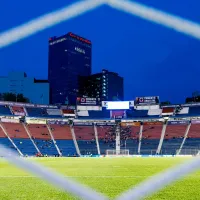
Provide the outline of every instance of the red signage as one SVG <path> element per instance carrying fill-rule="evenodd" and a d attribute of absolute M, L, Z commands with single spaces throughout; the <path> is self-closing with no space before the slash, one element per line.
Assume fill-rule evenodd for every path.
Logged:
<path fill-rule="evenodd" d="M 79 40 L 88 44 L 91 44 L 91 41 L 88 40 L 78 36 L 70 32 L 69 34 L 70 36 Z"/>

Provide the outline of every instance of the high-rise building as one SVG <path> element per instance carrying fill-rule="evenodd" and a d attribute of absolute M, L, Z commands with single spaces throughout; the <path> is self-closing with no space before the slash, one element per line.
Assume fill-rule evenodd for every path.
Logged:
<path fill-rule="evenodd" d="M 123 77 L 121 77 L 116 73 L 103 69 L 101 73 L 94 74 L 86 77 L 84 76 L 80 76 L 79 79 L 79 96 L 84 97 L 99 98 L 102 100 L 108 101 L 117 100 L 124 100 L 124 84 Z"/>
<path fill-rule="evenodd" d="M 70 32 L 67 34 L 60 37 L 51 37 L 49 40 L 49 47 L 48 70 L 48 78 L 50 85 L 50 102 L 53 104 L 75 104 L 77 95 L 78 87 L 78 76 L 87 76 L 91 75 L 91 63 L 92 45 L 91 41 L 74 34 Z"/>

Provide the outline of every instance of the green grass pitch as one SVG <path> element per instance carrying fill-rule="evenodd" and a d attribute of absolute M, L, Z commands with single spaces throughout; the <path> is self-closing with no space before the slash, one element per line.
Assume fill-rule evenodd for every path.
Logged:
<path fill-rule="evenodd" d="M 170 158 L 34 158 L 34 160 L 61 173 L 65 176 L 70 176 L 78 181 L 87 185 L 104 194 L 109 196 L 112 199 L 124 191 L 153 175 L 179 163 L 184 162 L 186 158 L 175 158 Z M 77 199 L 51 186 L 47 183 L 19 169 L 18 169 L 1 159 L 0 162 L 0 200 L 60 200 Z M 200 200 L 200 171 L 199 171 L 167 187 L 161 191 L 145 199 L 152 200 L 195 200 Z"/>

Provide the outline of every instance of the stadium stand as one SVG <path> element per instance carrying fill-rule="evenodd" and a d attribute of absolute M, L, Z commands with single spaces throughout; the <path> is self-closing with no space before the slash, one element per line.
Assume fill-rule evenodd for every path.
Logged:
<path fill-rule="evenodd" d="M 6 146 L 7 147 L 12 149 L 16 151 L 15 147 L 13 145 L 6 136 L 1 128 L 0 129 L 0 143 Z"/>
<path fill-rule="evenodd" d="M 26 132 L 26 131 L 21 123 L 2 123 L 6 131 L 9 136 L 17 146 L 21 152 L 25 155 L 31 156 L 36 155 L 37 152 L 34 146 Z"/>
<path fill-rule="evenodd" d="M 141 148 L 140 153 L 144 155 L 145 154 L 147 155 L 156 154 L 156 151 L 160 140 L 161 134 L 161 133 L 163 126 L 162 122 L 144 122 L 142 134 Z"/>
<path fill-rule="evenodd" d="M 200 121 L 198 117 L 200 113 L 200 107 L 198 104 L 192 105 L 172 105 L 161 107 L 159 105 L 153 106 L 135 106 L 135 109 L 126 110 L 116 110 L 112 111 L 106 110 L 81 110 L 76 113 L 74 109 L 70 109 L 66 106 L 60 108 L 56 106 L 47 105 L 43 107 L 43 105 L 31 105 L 12 102 L 8 104 L 1 102 L 0 109 L 0 120 L 3 130 L 0 127 L 0 142 L 11 148 L 19 151 L 24 155 L 33 156 L 39 151 L 43 154 L 50 156 L 57 156 L 60 150 L 63 156 L 77 156 L 77 144 L 80 151 L 81 155 L 98 155 L 98 143 L 99 144 L 101 154 L 106 154 L 106 150 L 116 150 L 116 129 L 117 119 L 126 120 L 121 122 L 120 135 L 120 148 L 129 150 L 129 154 L 138 154 L 145 155 L 156 154 L 160 140 L 164 120 L 167 124 L 161 149 L 160 154 L 167 154 L 171 155 L 176 154 L 178 149 L 180 154 L 197 154 L 200 149 Z M 95 134 L 99 137 L 97 145 Z M 140 128 L 143 130 L 140 139 Z M 67 121 L 62 116 L 69 118 Z M 24 128 L 24 123 L 29 123 Z M 73 129 L 69 126 L 73 123 Z M 6 134 L 2 131 L 6 129 Z M 188 135 L 185 130 L 189 130 Z M 163 121 L 158 123 L 158 120 Z M 186 140 L 183 140 L 185 135 Z M 191 119 L 191 126 L 189 125 Z"/>
<path fill-rule="evenodd" d="M 99 143 L 101 154 L 106 154 L 106 150 L 111 149 L 115 149 L 116 146 L 115 141 L 115 126 L 97 126 L 98 137 L 99 139 Z"/>
<path fill-rule="evenodd" d="M 180 124 L 174 125 L 172 125 L 168 123 L 166 130 L 164 139 L 162 147 L 162 154 L 173 155 L 175 155 L 177 151 L 180 147 L 181 143 L 183 140 L 186 129 L 188 125 L 186 124 L 178 125 Z"/>
<path fill-rule="evenodd" d="M 44 155 L 53 156 L 58 155 L 58 153 L 52 140 L 46 125 L 36 124 L 30 124 L 27 126 L 32 138 L 42 154 Z"/>
<path fill-rule="evenodd" d="M 84 155 L 91 155 L 91 154 L 95 155 L 99 154 L 97 152 L 97 148 L 95 136 L 94 130 L 93 126 L 74 126 L 74 130 L 75 132 L 76 138 L 80 151 L 81 154 Z"/>
<path fill-rule="evenodd" d="M 184 144 L 183 148 L 181 152 L 183 153 L 181 154 L 190 154 L 192 155 L 198 153 L 198 152 L 200 149 L 200 124 L 192 124 L 189 131 L 187 138 Z"/>
<path fill-rule="evenodd" d="M 71 131 L 70 130 L 70 126 L 68 125 L 56 124 L 53 124 L 49 125 L 53 134 L 55 140 L 63 156 L 72 156 L 76 155 L 76 151 L 72 137 Z"/>
<path fill-rule="evenodd" d="M 121 149 L 129 149 L 129 153 L 132 154 L 138 154 L 138 147 L 139 139 L 140 127 L 140 123 L 138 122 L 135 122 L 131 123 L 121 123 Z"/>

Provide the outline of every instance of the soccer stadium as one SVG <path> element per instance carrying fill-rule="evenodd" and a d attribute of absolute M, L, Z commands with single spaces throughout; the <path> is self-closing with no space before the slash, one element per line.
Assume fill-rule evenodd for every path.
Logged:
<path fill-rule="evenodd" d="M 106 194 L 110 197 L 114 197 L 125 189 L 139 182 L 156 173 L 199 154 L 199 139 L 200 119 L 199 121 L 200 108 L 198 103 L 177 105 L 162 106 L 155 100 L 159 97 L 140 97 L 137 101 L 111 102 L 102 102 L 102 105 L 94 106 L 82 105 L 75 108 L 71 106 L 58 106 L 11 102 L 0 102 L 0 113 L 1 117 L 0 128 L 0 143 L 18 153 L 17 154 L 22 157 L 26 157 L 52 168 L 64 174 L 89 185 L 94 188 Z M 1 165 L 1 182 L 7 185 L 2 186 L 2 198 L 12 199 L 14 194 L 18 194 L 15 198 L 20 199 L 21 195 L 25 195 L 24 199 L 40 198 L 34 193 L 29 194 L 28 191 L 33 189 L 35 191 L 40 190 L 45 199 L 66 199 L 70 198 L 61 192 L 55 191 L 44 183 L 39 181 L 33 176 L 17 169 L 5 163 Z M 187 195 L 198 193 L 195 188 L 199 183 L 198 178 L 199 174 L 192 174 L 172 188 L 164 190 L 167 198 L 162 198 L 162 191 L 151 198 L 156 199 L 167 199 L 174 198 L 178 199 L 182 198 L 187 199 Z M 13 193 L 9 194 L 5 191 L 12 180 Z M 80 101 L 88 104 L 96 100 L 91 98 L 84 98 Z M 27 184 L 26 192 L 19 191 L 23 183 Z M 186 187 L 187 185 L 194 183 L 189 192 Z M 89 107 L 99 107 L 95 110 L 90 110 Z"/>
<path fill-rule="evenodd" d="M 0 39 L 0 200 L 73 200 L 77 199 L 90 200 L 106 200 L 110 199 L 123 200 L 172 200 L 198 200 L 200 195 L 198 188 L 200 184 L 200 126 L 199 53 L 200 27 L 199 9 L 200 3 L 196 1 L 180 0 L 153 1 L 143 0 L 80 0 L 68 1 L 62 0 L 56 1 L 22 1 L 2 1 L 0 8 L 1 24 Z"/>

